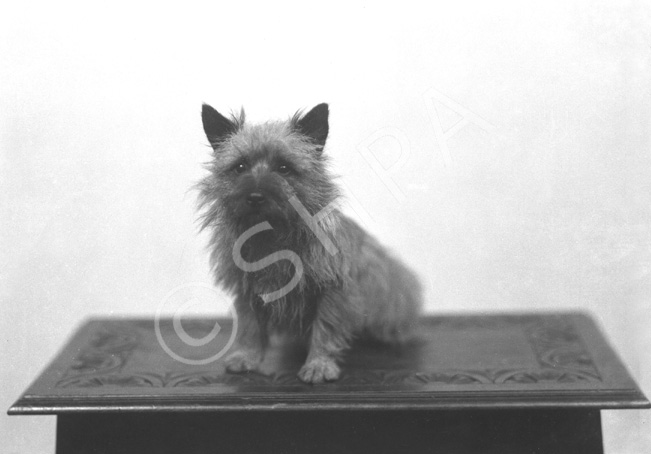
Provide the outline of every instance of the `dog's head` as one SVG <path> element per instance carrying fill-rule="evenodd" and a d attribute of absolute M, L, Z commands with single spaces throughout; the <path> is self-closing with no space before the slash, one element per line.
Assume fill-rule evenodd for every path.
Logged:
<path fill-rule="evenodd" d="M 310 215 L 315 215 L 338 197 L 338 191 L 327 171 L 325 158 L 323 152 L 329 130 L 327 104 L 320 104 L 305 114 L 299 111 L 287 121 L 271 122 L 253 125 L 246 123 L 244 112 L 227 118 L 205 103 L 201 112 L 204 130 L 213 150 L 213 158 L 207 167 L 210 173 L 199 185 L 201 205 L 204 209 L 204 227 L 221 222 L 228 222 L 242 230 L 267 220 L 275 229 L 292 229 L 300 219 L 295 203 L 297 199 Z"/>

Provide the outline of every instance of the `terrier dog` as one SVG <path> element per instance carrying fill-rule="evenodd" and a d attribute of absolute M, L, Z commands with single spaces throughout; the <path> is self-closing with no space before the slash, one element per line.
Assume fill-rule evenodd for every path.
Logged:
<path fill-rule="evenodd" d="M 225 360 L 227 371 L 237 373 L 257 370 L 264 357 L 270 333 L 289 332 L 304 340 L 308 349 L 307 359 L 297 375 L 305 383 L 318 383 L 339 379 L 341 372 L 338 362 L 354 338 L 362 336 L 389 343 L 400 343 L 407 339 L 416 322 L 421 304 L 421 288 L 415 275 L 354 221 L 340 212 L 336 205 L 340 193 L 328 170 L 324 149 L 329 131 L 329 107 L 321 103 L 305 114 L 301 110 L 287 120 L 251 125 L 246 122 L 244 111 L 227 118 L 205 103 L 202 109 L 203 128 L 213 150 L 212 160 L 207 165 L 208 174 L 198 185 L 202 229 L 211 229 L 209 245 L 211 262 L 216 282 L 235 296 L 234 305 L 239 321 L 234 350 Z"/>

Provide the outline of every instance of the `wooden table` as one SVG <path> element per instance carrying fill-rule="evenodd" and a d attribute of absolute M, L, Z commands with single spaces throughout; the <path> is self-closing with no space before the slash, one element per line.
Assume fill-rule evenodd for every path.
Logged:
<path fill-rule="evenodd" d="M 275 339 L 262 366 L 262 373 L 226 374 L 219 354 L 226 350 L 233 328 L 230 320 L 185 319 L 176 329 L 171 319 L 94 319 L 86 322 L 52 363 L 9 410 L 12 415 L 57 414 L 57 453 L 227 453 L 231 452 L 292 453 L 348 452 L 401 453 L 602 453 L 600 409 L 651 408 L 648 402 L 590 318 L 578 313 L 537 314 L 432 316 L 423 318 L 417 341 L 398 349 L 369 344 L 356 344 L 345 359 L 342 378 L 334 383 L 313 386 L 301 383 L 295 376 L 306 354 L 300 347 Z"/>

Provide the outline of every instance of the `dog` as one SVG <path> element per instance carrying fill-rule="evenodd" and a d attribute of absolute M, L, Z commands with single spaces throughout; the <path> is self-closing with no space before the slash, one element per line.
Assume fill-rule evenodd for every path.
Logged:
<path fill-rule="evenodd" d="M 324 152 L 329 130 L 329 106 L 323 103 L 306 112 L 300 111 L 284 121 L 271 121 L 260 124 L 248 124 L 244 110 L 226 117 L 207 104 L 202 107 L 203 129 L 213 151 L 211 161 L 205 165 L 209 174 L 197 184 L 201 227 L 210 231 L 209 249 L 212 268 L 216 283 L 234 295 L 234 306 L 239 320 L 233 351 L 225 359 L 227 371 L 232 373 L 255 372 L 262 362 L 271 333 L 288 332 L 304 341 L 308 352 L 305 362 L 298 372 L 299 380 L 313 384 L 336 380 L 341 376 L 340 360 L 355 338 L 369 338 L 386 343 L 403 343 L 411 337 L 422 304 L 421 287 L 415 274 L 352 219 L 342 214 L 337 204 L 340 199 L 340 191 L 328 169 L 328 159 Z"/>

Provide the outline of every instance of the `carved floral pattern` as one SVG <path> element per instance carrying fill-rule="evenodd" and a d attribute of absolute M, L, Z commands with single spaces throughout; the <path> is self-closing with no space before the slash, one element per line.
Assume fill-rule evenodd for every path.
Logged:
<path fill-rule="evenodd" d="M 131 354 L 139 345 L 139 340 L 135 333 L 127 332 L 120 330 L 109 330 L 105 329 L 97 332 L 90 341 L 87 347 L 80 352 L 69 369 L 66 375 L 73 375 L 93 373 L 103 373 L 119 371 L 126 362 Z"/>
<path fill-rule="evenodd" d="M 522 326 L 528 341 L 536 357 L 539 368 L 525 368 L 476 370 L 444 370 L 432 372 L 417 372 L 407 369 L 358 369 L 348 375 L 345 371 L 336 386 L 404 386 L 409 387 L 433 384 L 469 385 L 476 384 L 512 384 L 600 382 L 601 378 L 597 369 L 575 328 L 569 321 L 561 317 L 525 316 L 505 316 L 501 317 L 454 317 L 435 319 L 430 328 L 444 327 L 456 329 L 487 328 L 494 329 L 511 328 L 515 325 Z M 123 367 L 140 344 L 136 329 L 128 330 L 128 322 L 105 327 L 92 338 L 87 347 L 78 354 L 73 364 L 56 386 L 78 388 L 111 386 L 118 387 L 177 387 L 181 388 L 216 386 L 305 386 L 296 378 L 296 371 L 283 371 L 266 375 L 255 373 L 236 375 L 212 371 L 183 372 L 158 374 L 145 372 L 139 373 L 123 373 Z M 198 329 L 204 326 L 197 324 Z"/>

